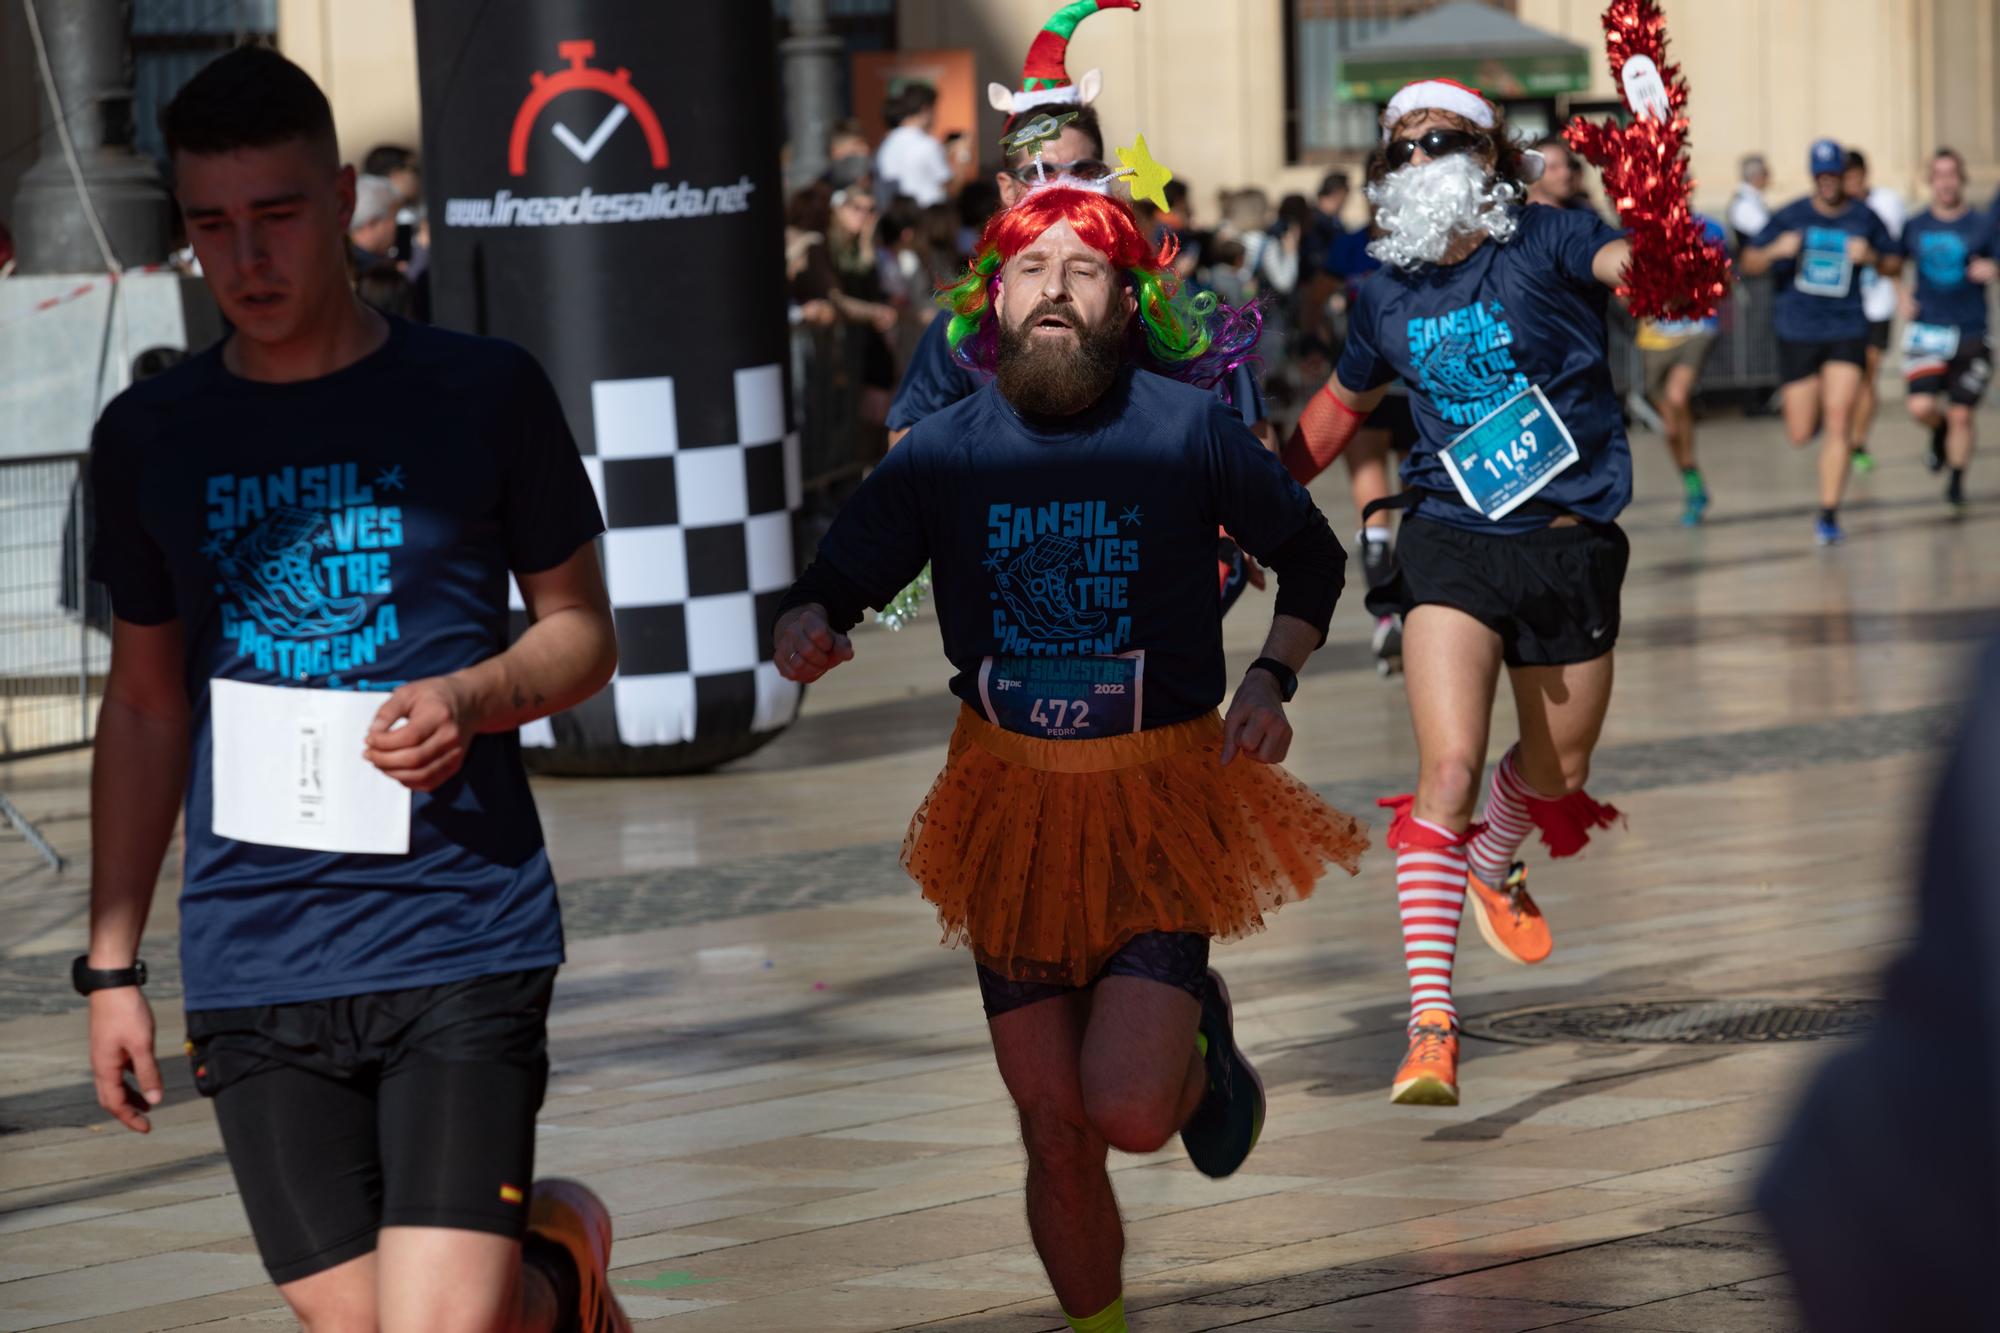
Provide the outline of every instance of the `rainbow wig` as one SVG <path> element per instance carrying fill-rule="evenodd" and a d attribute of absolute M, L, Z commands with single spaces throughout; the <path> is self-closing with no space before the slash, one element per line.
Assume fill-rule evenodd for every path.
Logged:
<path fill-rule="evenodd" d="M 1128 204 L 1096 189 L 1058 184 L 1038 188 L 987 223 L 970 267 L 956 284 L 939 290 L 939 300 L 951 313 L 946 335 L 955 357 L 970 368 L 993 374 L 998 350 L 998 317 L 994 296 L 1001 266 L 1055 224 L 1066 220 L 1084 243 L 1104 254 L 1124 274 L 1137 300 L 1137 319 L 1132 322 L 1131 354 L 1139 366 L 1202 388 L 1221 387 L 1236 368 L 1251 358 L 1262 331 L 1261 314 L 1252 304 L 1232 309 L 1209 292 L 1187 297 L 1172 266 L 1179 247 L 1171 234 L 1155 255 Z"/>

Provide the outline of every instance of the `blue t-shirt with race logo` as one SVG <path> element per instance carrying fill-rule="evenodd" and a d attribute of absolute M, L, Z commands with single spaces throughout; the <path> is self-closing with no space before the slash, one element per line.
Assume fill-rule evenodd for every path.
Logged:
<path fill-rule="evenodd" d="M 1823 343 L 1865 338 L 1868 333 L 1860 267 L 1843 262 L 1849 236 L 1862 236 L 1879 255 L 1901 255 L 1904 251 L 1879 217 L 1864 201 L 1849 201 L 1833 217 L 1820 212 L 1810 196 L 1781 208 L 1750 244 L 1758 248 L 1768 247 L 1788 231 L 1802 234 L 1801 255 L 1774 263 L 1771 270 L 1775 286 L 1774 327 L 1778 337 L 1788 342 Z"/>
<path fill-rule="evenodd" d="M 1214 710 L 1226 689 L 1214 533 L 1223 525 L 1250 555 L 1265 558 L 1315 518 L 1314 503 L 1228 407 L 1207 392 L 1152 373 L 1127 369 L 1098 405 L 1052 429 L 1024 420 L 992 384 L 918 424 L 851 497 L 818 549 L 820 557 L 880 606 L 930 563 L 944 651 L 957 672 L 950 686 L 959 698 L 1001 726 L 1045 736 L 1088 737 L 1172 724 Z M 1051 717 L 1038 703 L 1064 692 L 1084 703 L 1081 720 L 1068 705 Z M 1047 716 L 1053 729 L 1033 731 Z"/>
<path fill-rule="evenodd" d="M 1927 210 L 1906 223 L 1902 242 L 1916 273 L 1915 292 L 1920 323 L 1952 327 L 1983 338 L 1989 326 L 1987 286 L 1968 281 L 1967 266 L 1974 257 L 1994 257 L 1995 239 L 1991 222 L 1972 211 L 1949 221 L 1938 218 L 1934 211 Z"/>
<path fill-rule="evenodd" d="M 210 680 L 373 692 L 468 667 L 504 650 L 508 633 L 507 576 L 553 569 L 603 530 L 597 503 L 551 384 L 529 354 L 514 345 L 392 320 L 386 344 L 355 364 L 317 380 L 282 385 L 244 380 L 224 368 L 220 346 L 124 393 L 107 408 L 94 434 L 90 476 L 97 510 L 91 572 L 109 588 L 116 616 L 140 626 L 180 622 L 192 727 L 180 920 L 185 1004 L 192 1010 L 266 1005 L 424 986 L 559 963 L 564 952 L 555 885 L 514 733 L 477 736 L 459 773 L 434 792 L 414 795 L 407 856 L 323 853 L 234 841 L 212 831 Z"/>
<path fill-rule="evenodd" d="M 954 358 L 946 334 L 951 318 L 942 313 L 927 325 L 916 343 L 891 405 L 886 424 L 891 431 L 910 429 L 921 420 L 970 396 L 989 378 L 964 366 Z M 1254 368 L 1248 363 L 1234 368 L 1226 382 L 1229 400 L 1248 425 L 1267 418 L 1266 407 Z"/>
<path fill-rule="evenodd" d="M 1461 263 L 1406 270 L 1388 266 L 1373 273 L 1362 286 L 1335 376 L 1350 392 L 1367 392 L 1399 378 L 1406 383 L 1420 439 L 1401 469 L 1405 486 L 1424 493 L 1415 513 L 1478 531 L 1516 533 L 1547 526 L 1549 504 L 1599 522 L 1613 521 L 1631 498 L 1631 458 L 1605 355 L 1607 292 L 1591 273 L 1596 253 L 1623 235 L 1591 212 L 1531 206 L 1517 210 L 1518 231 L 1506 244 L 1487 241 Z M 1529 386 L 1540 388 L 1578 448 L 1579 460 L 1555 476 L 1535 497 L 1547 505 L 1528 505 L 1494 521 L 1463 504 L 1438 452 Z"/>

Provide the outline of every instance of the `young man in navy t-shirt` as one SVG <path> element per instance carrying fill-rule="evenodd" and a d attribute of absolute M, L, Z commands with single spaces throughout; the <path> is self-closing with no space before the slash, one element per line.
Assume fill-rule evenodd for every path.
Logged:
<path fill-rule="evenodd" d="M 1802 446 L 1822 432 L 1819 478 L 1820 509 L 1814 535 L 1822 546 L 1844 539 L 1837 517 L 1853 453 L 1855 412 L 1868 358 L 1869 321 L 1864 308 L 1860 271 L 1872 267 L 1885 278 L 1899 272 L 1901 248 L 1867 203 L 1846 198 L 1844 191 L 1845 150 L 1828 138 L 1814 143 L 1809 157 L 1815 192 L 1775 212 L 1766 227 L 1745 246 L 1738 263 L 1746 277 L 1771 272 L 1777 287 L 1774 310 L 1785 426 L 1793 445 Z"/>
<path fill-rule="evenodd" d="M 90 1055 L 100 1103 L 130 1130 L 149 1132 L 148 1110 L 163 1100 L 139 945 L 162 859 L 184 799 L 185 843 L 180 919 L 187 1044 L 197 1088 L 212 1101 L 260 1257 L 300 1321 L 309 1328 L 625 1329 L 604 1279 L 611 1235 L 604 1206 L 574 1181 L 532 1181 L 535 1118 L 546 1088 L 546 1013 L 563 946 L 556 891 L 515 735 L 520 724 L 576 704 L 603 686 L 615 666 L 615 638 L 594 542 L 603 522 L 550 383 L 521 348 L 388 319 L 360 303 L 348 282 L 344 240 L 356 176 L 339 163 L 329 105 L 307 75 L 273 51 L 242 47 L 197 73 L 161 115 L 181 208 L 204 277 L 234 332 L 225 342 L 116 398 L 95 429 L 90 472 L 97 506 L 92 571 L 110 590 L 116 621 L 92 776 L 93 858 L 90 946 L 74 978 L 90 999 Z M 517 579 L 533 624 L 509 647 L 507 580 Z"/>
<path fill-rule="evenodd" d="M 1964 196 L 1965 170 L 1962 158 L 1952 149 L 1940 149 L 1930 163 L 1931 206 L 1907 223 L 1903 237 L 1914 281 L 1904 296 L 1905 330 L 1903 352 L 1910 415 L 1931 431 L 1930 464 L 1933 470 L 1950 465 L 1946 498 L 1956 512 L 1964 507 L 1964 475 L 1974 450 L 1974 413 L 1992 380 L 1993 356 L 1988 337 L 1987 287 L 2000 275 L 1993 224 L 1972 210 Z"/>

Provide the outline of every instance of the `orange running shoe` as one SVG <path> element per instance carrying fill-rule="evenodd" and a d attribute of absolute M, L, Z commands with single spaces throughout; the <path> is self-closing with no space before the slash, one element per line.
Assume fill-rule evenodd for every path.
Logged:
<path fill-rule="evenodd" d="M 578 1274 L 577 1326 L 584 1333 L 631 1333 L 631 1324 L 611 1291 L 607 1273 L 612 1242 L 612 1227 L 608 1210 L 596 1194 L 578 1181 L 550 1178 L 534 1182 L 529 1201 L 528 1230 L 566 1249 Z"/>
<path fill-rule="evenodd" d="M 1451 1015 L 1440 1009 L 1422 1011 L 1411 1033 L 1409 1049 L 1397 1072 L 1392 1091 L 1392 1103 L 1406 1105 L 1455 1106 L 1459 1103 L 1456 1077 L 1458 1042 Z"/>
<path fill-rule="evenodd" d="M 1476 873 L 1467 872 L 1468 898 L 1481 934 L 1493 949 L 1507 959 L 1521 964 L 1534 964 L 1545 960 L 1552 953 L 1553 941 L 1549 927 L 1527 890 L 1525 866 L 1517 861 L 1502 885 L 1496 889 L 1485 884 Z"/>

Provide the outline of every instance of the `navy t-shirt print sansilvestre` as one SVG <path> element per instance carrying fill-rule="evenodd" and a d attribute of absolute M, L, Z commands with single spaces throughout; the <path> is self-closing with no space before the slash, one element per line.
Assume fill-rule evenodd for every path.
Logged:
<path fill-rule="evenodd" d="M 185 996 L 190 1010 L 250 1006 L 415 987 L 561 962 L 562 940 L 555 888 L 515 735 L 477 737 L 459 775 L 433 793 L 414 795 L 408 856 L 315 853 L 220 838 L 211 831 L 210 680 L 378 692 L 476 664 L 507 646 L 507 574 L 541 572 L 562 563 L 602 530 L 597 504 L 551 385 L 529 355 L 514 345 L 393 321 L 383 348 L 321 380 L 269 385 L 229 374 L 216 348 L 128 391 L 107 407 L 94 435 L 91 474 L 97 512 L 92 573 L 109 587 L 116 616 L 139 625 L 181 623 L 192 731 L 180 924 Z"/>
<path fill-rule="evenodd" d="M 1369 276 L 1360 291 L 1336 374 L 1341 385 L 1358 394 L 1400 379 L 1406 383 L 1420 438 L 1400 473 L 1407 487 L 1424 492 L 1416 513 L 1457 526 L 1489 532 L 1522 532 L 1548 525 L 1546 506 L 1527 505 L 1495 521 L 1464 505 L 1438 455 L 1441 449 L 1529 386 L 1539 387 L 1577 445 L 1580 458 L 1541 489 L 1536 498 L 1595 521 L 1610 522 L 1623 510 L 1631 494 L 1631 460 L 1622 418 L 1605 358 L 1605 316 L 1608 294 L 1591 270 L 1597 252 L 1623 235 L 1590 212 L 1533 205 L 1517 210 L 1518 231 L 1507 243 L 1485 242 L 1461 263 L 1406 270 L 1385 266 Z"/>
<path fill-rule="evenodd" d="M 1214 536 L 1220 524 L 1253 556 L 1265 557 L 1315 519 L 1313 503 L 1227 405 L 1210 393 L 1145 371 L 1126 370 L 1097 406 L 1046 428 L 1026 421 L 990 383 L 959 403 L 921 420 L 860 486 L 820 545 L 819 556 L 879 606 L 930 562 L 945 653 L 956 670 L 951 690 L 990 721 L 1032 734 L 1082 737 L 1180 722 L 1215 709 L 1226 689 Z M 1041 719 L 1010 714 L 1006 688 L 1059 682 L 1090 707 L 1080 730 L 1073 712 L 1037 732 Z M 1038 698 L 1058 691 L 1021 689 Z"/>

